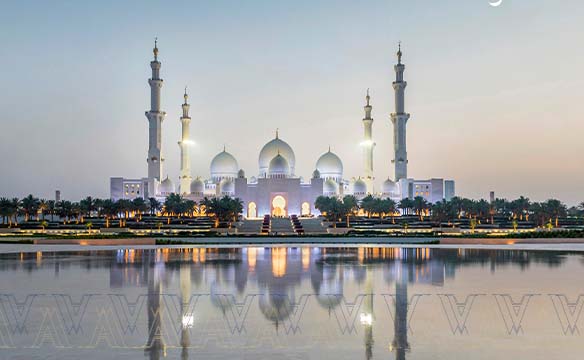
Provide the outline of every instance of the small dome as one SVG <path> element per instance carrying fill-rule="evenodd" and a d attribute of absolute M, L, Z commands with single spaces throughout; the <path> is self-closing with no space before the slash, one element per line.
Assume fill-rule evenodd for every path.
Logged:
<path fill-rule="evenodd" d="M 254 176 L 253 175 L 250 179 L 250 183 L 253 184 L 257 184 L 258 182 L 257 178 Z"/>
<path fill-rule="evenodd" d="M 315 179 L 319 179 L 321 176 L 320 171 L 319 173 L 318 169 L 315 169 L 312 175 L 313 178 Z"/>
<path fill-rule="evenodd" d="M 338 194 L 339 186 L 335 180 L 329 178 L 329 179 L 324 182 L 323 187 L 323 193 L 326 195 L 334 195 Z"/>
<path fill-rule="evenodd" d="M 273 176 L 282 177 L 288 177 L 290 174 L 290 167 L 288 162 L 282 155 L 278 154 L 270 161 L 268 171 L 268 176 L 273 177 Z"/>
<path fill-rule="evenodd" d="M 388 178 L 388 179 L 383 182 L 382 187 L 382 192 L 385 196 L 386 195 L 394 194 L 399 192 L 398 184 L 395 183 L 395 182 Z"/>
<path fill-rule="evenodd" d="M 276 138 L 267 143 L 261 150 L 259 156 L 259 167 L 260 177 L 264 177 L 267 175 L 269 167 L 271 160 L 279 154 L 283 156 L 288 162 L 290 170 L 290 173 L 293 177 L 295 169 L 295 156 L 294 152 L 290 146 L 284 141 L 279 138 L 277 133 Z"/>
<path fill-rule="evenodd" d="M 224 150 L 220 153 L 214 157 L 211 163 L 210 170 L 212 179 L 216 181 L 226 178 L 233 178 L 237 177 L 239 167 L 237 161 L 234 156 Z"/>
<path fill-rule="evenodd" d="M 192 181 L 190 186 L 191 194 L 200 195 L 202 195 L 204 193 L 205 185 L 203 181 L 200 177 L 198 177 Z"/>
<path fill-rule="evenodd" d="M 175 186 L 171 179 L 167 176 L 166 179 L 161 182 L 159 188 L 159 193 L 163 195 L 167 195 L 170 194 L 175 193 Z"/>
<path fill-rule="evenodd" d="M 353 193 L 356 194 L 363 194 L 367 193 L 367 186 L 365 182 L 360 178 L 353 183 Z"/>
<path fill-rule="evenodd" d="M 245 178 L 245 171 L 242 169 L 241 168 L 238 172 L 238 178 Z"/>
<path fill-rule="evenodd" d="M 329 151 L 321 156 L 318 160 L 316 164 L 316 168 L 320 173 L 322 178 L 326 179 L 331 178 L 335 179 L 339 182 L 342 178 L 343 172 L 343 167 L 342 162 L 338 156 L 330 151 L 330 148 Z"/>
<path fill-rule="evenodd" d="M 235 185 L 233 180 L 229 179 L 225 179 L 221 181 L 220 186 L 220 193 L 223 195 L 227 195 L 234 194 L 235 190 Z"/>

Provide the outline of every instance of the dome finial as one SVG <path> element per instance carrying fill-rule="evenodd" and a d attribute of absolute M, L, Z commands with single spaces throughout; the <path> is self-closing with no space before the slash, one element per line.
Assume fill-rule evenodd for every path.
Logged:
<path fill-rule="evenodd" d="M 370 106 L 370 97 L 369 88 L 367 88 L 366 96 L 367 106 Z"/>
<path fill-rule="evenodd" d="M 187 90 L 187 86 L 185 86 L 184 95 L 185 104 L 187 104 L 188 97 Z"/>
<path fill-rule="evenodd" d="M 329 154 L 331 151 L 331 147 L 329 143 L 328 150 Z"/>
<path fill-rule="evenodd" d="M 155 46 L 153 50 L 154 56 L 154 60 L 157 61 L 158 52 L 157 43 L 157 37 L 155 37 Z"/>
<path fill-rule="evenodd" d="M 277 128 L 276 131 L 276 139 L 279 139 L 279 128 Z"/>
<path fill-rule="evenodd" d="M 224 143 L 223 152 L 226 152 L 226 146 Z"/>

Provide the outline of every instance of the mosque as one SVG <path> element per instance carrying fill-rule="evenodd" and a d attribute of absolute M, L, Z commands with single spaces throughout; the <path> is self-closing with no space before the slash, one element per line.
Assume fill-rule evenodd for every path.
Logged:
<path fill-rule="evenodd" d="M 302 216 L 319 215 L 319 211 L 313 207 L 316 197 L 354 195 L 359 201 L 369 194 L 377 197 L 390 198 L 396 201 L 420 196 L 432 203 L 451 198 L 455 195 L 454 181 L 437 178 L 423 180 L 409 179 L 407 173 L 408 161 L 406 147 L 406 125 L 411 115 L 405 112 L 405 89 L 408 83 L 404 81 L 405 66 L 402 62 L 401 44 L 397 53 L 398 62 L 394 67 L 396 78 L 392 85 L 395 91 L 395 112 L 389 116 L 393 125 L 394 153 L 394 178 L 383 181 L 380 191 L 375 191 L 374 186 L 373 154 L 375 146 L 372 129 L 373 122 L 369 91 L 366 97 L 365 116 L 362 120 L 364 131 L 363 142 L 363 175 L 347 180 L 343 171 L 343 164 L 339 156 L 330 150 L 320 156 L 316 162 L 314 171 L 308 181 L 296 174 L 296 158 L 292 147 L 276 132 L 275 137 L 265 144 L 258 155 L 259 174 L 248 179 L 244 170 L 239 167 L 236 157 L 224 149 L 210 161 L 210 177 L 206 178 L 199 176 L 193 179 L 191 175 L 189 149 L 190 143 L 190 121 L 188 95 L 185 88 L 183 111 L 180 121 L 182 126 L 182 136 L 178 143 L 180 151 L 180 170 L 178 190 L 167 174 L 164 178 L 161 133 L 166 113 L 161 110 L 161 90 L 164 82 L 160 77 L 161 63 L 158 58 L 159 50 L 155 41 L 154 58 L 150 63 L 152 75 L 148 81 L 151 89 L 151 109 L 145 113 L 149 124 L 148 177 L 137 179 L 114 177 L 110 178 L 110 191 L 112 200 L 154 197 L 163 201 L 169 194 L 179 193 L 186 198 L 199 201 L 205 198 L 229 196 L 241 199 L 244 205 L 244 217 L 257 218 L 267 214 L 282 217 L 294 214 Z"/>

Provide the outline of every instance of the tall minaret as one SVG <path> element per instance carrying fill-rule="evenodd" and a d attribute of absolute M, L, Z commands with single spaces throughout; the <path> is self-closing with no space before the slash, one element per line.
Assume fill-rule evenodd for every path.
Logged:
<path fill-rule="evenodd" d="M 405 66 L 401 61 L 402 55 L 400 41 L 399 49 L 397 54 L 398 62 L 394 67 L 396 74 L 396 81 L 392 83 L 395 91 L 395 112 L 391 114 L 391 120 L 393 124 L 394 134 L 394 158 L 392 161 L 395 166 L 395 181 L 407 178 L 407 166 L 408 162 L 407 158 L 406 141 L 406 125 L 410 116 L 411 115 L 405 112 L 405 89 L 407 85 L 403 77 Z"/>
<path fill-rule="evenodd" d="M 372 128 L 373 118 L 371 117 L 372 107 L 370 104 L 370 99 L 369 90 L 368 88 L 366 97 L 365 116 L 363 120 L 364 130 L 364 140 L 362 144 L 364 153 L 364 171 L 365 181 L 367 188 L 368 193 L 374 193 L 373 184 L 374 177 L 373 172 L 373 150 L 376 144 L 373 142 L 372 133 Z"/>
<path fill-rule="evenodd" d="M 154 56 L 154 60 L 149 63 L 152 70 L 152 77 L 148 80 L 151 90 L 151 109 L 145 113 L 149 123 L 149 146 L 147 164 L 148 162 L 148 196 L 152 197 L 156 195 L 158 186 L 162 178 L 162 165 L 164 160 L 161 153 L 161 126 L 166 114 L 165 112 L 160 110 L 160 100 L 163 81 L 160 77 L 160 70 L 161 64 L 158 60 L 158 55 L 157 40 L 155 40 L 155 46 L 153 50 Z"/>
<path fill-rule="evenodd" d="M 179 191 L 182 195 L 190 193 L 191 173 L 190 168 L 190 160 L 189 147 L 191 142 L 190 139 L 190 123 L 191 119 L 189 116 L 189 110 L 190 106 L 188 103 L 188 96 L 186 87 L 185 86 L 184 101 L 182 105 L 183 114 L 180 120 L 182 124 L 182 134 L 181 141 L 178 142 L 181 152 L 180 186 Z"/>

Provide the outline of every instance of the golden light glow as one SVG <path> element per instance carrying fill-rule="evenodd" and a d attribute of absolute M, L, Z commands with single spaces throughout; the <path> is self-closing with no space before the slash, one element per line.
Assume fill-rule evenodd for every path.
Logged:
<path fill-rule="evenodd" d="M 286 248 L 273 248 L 272 251 L 272 270 L 273 276 L 278 277 L 283 277 L 286 273 L 286 265 L 287 267 L 286 260 L 287 262 L 286 255 L 287 255 Z"/>

